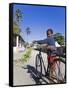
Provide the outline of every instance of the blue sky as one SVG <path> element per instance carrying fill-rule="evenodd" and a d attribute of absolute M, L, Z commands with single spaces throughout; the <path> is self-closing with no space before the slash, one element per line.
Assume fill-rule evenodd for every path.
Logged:
<path fill-rule="evenodd" d="M 61 34 L 65 36 L 65 8 L 63 7 L 57 7 L 43 6 L 38 6 L 26 5 L 14 4 L 14 15 L 16 10 L 16 9 L 20 9 L 23 13 L 23 17 L 21 22 L 20 23 L 20 27 L 23 33 L 22 36 L 25 40 L 26 42 L 27 40 L 27 38 L 26 31 L 25 31 L 27 27 L 30 27 L 31 33 L 28 37 L 28 41 L 30 42 L 34 40 L 38 40 L 46 38 L 46 32 L 48 28 L 52 28 L 54 31 L 54 33 L 63 33 Z"/>

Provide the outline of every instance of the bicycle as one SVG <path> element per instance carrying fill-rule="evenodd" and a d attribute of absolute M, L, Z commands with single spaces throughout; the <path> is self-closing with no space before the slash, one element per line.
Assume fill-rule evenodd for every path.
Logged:
<path fill-rule="evenodd" d="M 64 64 L 65 62 L 60 58 L 61 56 L 60 55 L 56 55 L 55 58 L 56 56 L 55 60 L 54 60 L 52 64 L 51 62 L 51 66 L 53 66 L 55 63 L 56 66 L 55 67 L 54 74 L 55 72 L 55 77 L 50 77 L 52 70 L 51 72 L 51 67 L 49 65 L 47 69 L 48 71 L 49 72 L 46 71 L 46 67 L 45 67 L 44 63 L 41 52 L 42 52 L 42 49 L 40 47 L 39 52 L 36 56 L 36 60 L 35 65 L 37 73 L 37 77 L 40 79 L 42 76 L 42 69 L 44 66 L 45 75 L 46 77 L 46 73 L 49 73 L 47 74 L 50 78 L 55 79 L 56 79 L 57 82 L 55 83 L 63 83 L 65 80 L 65 75 L 62 79 L 62 74 L 60 68 L 61 60 Z M 58 56 L 58 59 L 57 57 Z M 60 80 L 60 78 L 61 78 L 61 79 Z"/>
<path fill-rule="evenodd" d="M 38 78 L 41 78 L 42 76 L 42 66 L 44 69 L 44 71 L 46 75 L 46 70 L 42 56 L 41 52 L 41 48 L 40 47 L 39 52 L 36 56 L 36 63 L 35 61 L 36 71 L 38 71 L 37 74 Z"/>

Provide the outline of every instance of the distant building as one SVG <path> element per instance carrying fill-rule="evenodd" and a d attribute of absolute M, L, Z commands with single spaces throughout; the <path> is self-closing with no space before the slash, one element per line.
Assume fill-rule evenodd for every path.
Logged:
<path fill-rule="evenodd" d="M 25 42 L 23 38 L 18 34 L 14 34 L 13 37 L 13 44 L 14 52 L 18 51 L 16 50 L 20 48 L 24 49 L 24 44 Z"/>

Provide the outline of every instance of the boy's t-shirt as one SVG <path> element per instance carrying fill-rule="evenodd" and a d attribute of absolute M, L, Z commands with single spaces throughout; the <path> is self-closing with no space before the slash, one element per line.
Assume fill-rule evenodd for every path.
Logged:
<path fill-rule="evenodd" d="M 44 42 L 51 46 L 55 46 L 55 41 L 53 37 L 47 37 L 49 38 L 45 39 L 46 42 Z"/>
<path fill-rule="evenodd" d="M 54 37 L 52 36 L 50 37 L 45 38 L 47 39 L 36 41 L 40 44 L 46 44 L 50 46 L 52 46 L 56 49 Z M 56 52 L 56 50 L 48 50 L 47 54 L 50 55 L 54 55 Z"/>

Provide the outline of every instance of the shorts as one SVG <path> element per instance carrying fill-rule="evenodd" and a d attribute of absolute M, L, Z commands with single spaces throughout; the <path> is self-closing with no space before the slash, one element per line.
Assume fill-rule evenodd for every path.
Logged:
<path fill-rule="evenodd" d="M 56 63 L 53 63 L 55 59 L 55 56 L 48 56 L 48 66 L 52 69 L 50 70 L 55 70 Z"/>
<path fill-rule="evenodd" d="M 52 64 L 54 62 L 55 58 L 55 56 L 49 56 L 47 57 L 48 59 L 48 64 Z"/>

